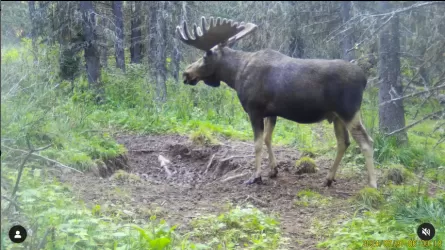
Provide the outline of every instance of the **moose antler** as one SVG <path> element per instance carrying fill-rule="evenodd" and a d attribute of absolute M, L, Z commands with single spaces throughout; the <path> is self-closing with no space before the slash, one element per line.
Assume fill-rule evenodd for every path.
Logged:
<path fill-rule="evenodd" d="M 201 18 L 202 25 L 202 29 L 195 24 L 193 24 L 193 38 L 190 34 L 188 30 L 187 24 L 184 20 L 183 25 L 183 29 L 179 26 L 177 26 L 176 30 L 179 36 L 180 40 L 186 44 L 194 47 L 204 51 L 208 51 L 216 45 L 222 43 L 223 44 L 229 40 L 231 41 L 238 40 L 249 33 L 255 30 L 257 27 L 256 25 L 251 23 L 245 24 L 243 22 L 239 24 L 230 20 L 225 19 L 227 18 L 222 19 L 222 23 L 220 17 L 217 18 L 215 24 L 213 17 L 210 17 L 210 24 L 208 27 L 205 17 Z"/>

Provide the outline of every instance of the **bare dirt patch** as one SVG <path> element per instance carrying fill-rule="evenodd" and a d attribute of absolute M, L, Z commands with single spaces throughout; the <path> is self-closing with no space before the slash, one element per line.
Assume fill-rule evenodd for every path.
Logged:
<path fill-rule="evenodd" d="M 88 205 L 121 205 L 125 207 L 129 217 L 142 220 L 147 218 L 152 213 L 156 213 L 171 224 L 180 224 L 179 230 L 186 230 L 191 219 L 204 214 L 222 212 L 227 203 L 238 205 L 251 203 L 265 212 L 279 214 L 282 228 L 291 241 L 290 249 L 314 249 L 317 242 L 315 235 L 309 231 L 312 219 L 339 215 L 337 209 L 323 209 L 294 206 L 294 201 L 298 192 L 304 189 L 312 190 L 338 201 L 345 200 L 365 186 L 366 172 L 356 178 L 346 179 L 339 178 L 332 188 L 322 187 L 323 182 L 332 161 L 315 160 L 319 168 L 316 173 L 297 175 L 293 166 L 301 155 L 296 149 L 275 146 L 274 150 L 278 163 L 278 178 L 269 179 L 267 166 L 268 162 L 266 149 L 263 153 L 263 185 L 247 185 L 240 183 L 250 177 L 254 170 L 253 161 L 253 143 L 218 139 L 222 144 L 213 146 L 194 146 L 187 137 L 177 135 L 145 136 L 123 135 L 116 139 L 128 149 L 127 159 L 128 172 L 140 177 L 142 181 L 133 183 L 119 182 L 112 178 L 103 178 L 90 174 L 73 174 L 72 178 L 66 180 Z M 160 165 L 159 154 L 169 160 L 168 168 L 171 174 L 167 174 L 165 168 Z"/>

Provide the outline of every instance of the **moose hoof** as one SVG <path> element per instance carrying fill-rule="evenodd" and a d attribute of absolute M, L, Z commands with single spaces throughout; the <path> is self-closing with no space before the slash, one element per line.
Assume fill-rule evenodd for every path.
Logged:
<path fill-rule="evenodd" d="M 329 187 L 331 187 L 333 182 L 337 182 L 336 181 L 335 179 L 330 180 L 332 179 L 327 179 L 325 182 L 324 186 Z"/>
<path fill-rule="evenodd" d="M 274 169 L 271 169 L 268 175 L 270 179 L 271 178 L 276 178 L 278 173 L 278 171 L 275 167 Z"/>
<path fill-rule="evenodd" d="M 252 177 L 248 180 L 243 183 L 247 185 L 256 184 L 262 184 L 262 180 L 261 176 L 257 177 Z"/>

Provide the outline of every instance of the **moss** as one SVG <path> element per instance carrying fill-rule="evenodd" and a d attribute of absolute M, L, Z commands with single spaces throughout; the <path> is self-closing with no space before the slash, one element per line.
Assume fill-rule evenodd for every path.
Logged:
<path fill-rule="evenodd" d="M 393 165 L 385 171 L 382 179 L 385 184 L 390 183 L 392 182 L 393 184 L 400 185 L 407 182 L 407 180 L 411 180 L 414 176 L 411 172 L 406 169 L 403 165 L 397 164 L 398 165 Z"/>
<path fill-rule="evenodd" d="M 130 173 L 128 173 L 122 170 L 117 170 L 111 177 L 111 179 L 114 180 L 125 182 L 129 182 L 133 183 L 136 182 L 140 182 L 141 180 L 142 179 L 138 176 Z"/>
<path fill-rule="evenodd" d="M 295 165 L 296 169 L 297 167 L 296 174 L 313 173 L 317 172 L 318 170 L 317 166 L 315 162 L 312 158 L 308 157 L 302 157 L 302 158 L 296 161 Z"/>
<path fill-rule="evenodd" d="M 383 195 L 376 189 L 368 187 L 366 187 L 358 192 L 358 193 L 355 197 L 355 201 L 364 205 L 368 207 L 375 208 L 379 208 L 383 203 L 385 201 Z"/>
<path fill-rule="evenodd" d="M 322 195 L 314 191 L 310 190 L 303 190 L 297 193 L 297 200 L 293 201 L 296 206 L 310 207 L 308 206 L 315 206 L 319 207 L 328 205 L 331 199 L 329 197 L 325 197 Z"/>
<path fill-rule="evenodd" d="M 191 134 L 190 138 L 193 143 L 197 145 L 213 145 L 218 143 L 218 141 L 213 137 L 211 132 L 209 130 L 203 129 L 198 129 Z"/>

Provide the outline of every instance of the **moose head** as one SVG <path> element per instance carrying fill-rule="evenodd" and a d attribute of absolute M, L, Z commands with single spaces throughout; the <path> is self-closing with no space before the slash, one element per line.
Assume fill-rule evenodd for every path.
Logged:
<path fill-rule="evenodd" d="M 187 67 L 183 74 L 184 84 L 195 85 L 201 80 L 206 84 L 212 87 L 219 87 L 221 78 L 217 76 L 216 68 L 218 68 L 223 60 L 225 47 L 230 47 L 237 41 L 257 29 L 257 25 L 250 23 L 244 24 L 243 22 L 239 24 L 230 20 L 217 18 L 215 22 L 213 17 L 210 17 L 210 25 L 208 25 L 205 17 L 201 17 L 202 28 L 193 23 L 193 37 L 189 32 L 186 21 L 183 22 L 183 29 L 179 26 L 177 26 L 176 30 L 181 41 L 188 45 L 192 46 L 205 52 L 204 56 L 195 62 L 187 66 Z"/>

